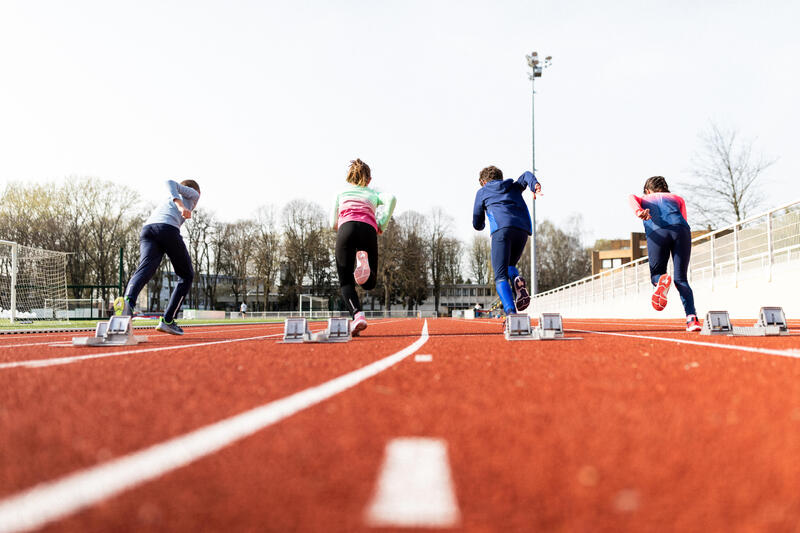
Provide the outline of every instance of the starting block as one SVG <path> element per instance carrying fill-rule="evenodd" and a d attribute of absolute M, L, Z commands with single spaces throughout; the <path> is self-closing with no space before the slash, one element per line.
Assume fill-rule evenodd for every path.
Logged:
<path fill-rule="evenodd" d="M 540 315 L 538 327 L 532 329 L 529 315 L 523 314 L 509 314 L 506 320 L 504 333 L 507 340 L 547 340 L 564 339 L 563 325 L 561 315 L 557 313 L 544 313 Z"/>
<path fill-rule="evenodd" d="M 308 328 L 308 322 L 306 318 L 302 317 L 290 317 L 285 320 L 283 340 L 284 343 L 323 342 L 347 342 L 351 340 L 349 319 L 345 318 L 332 318 L 328 319 L 328 327 L 323 331 L 312 333 Z"/>
<path fill-rule="evenodd" d="M 729 315 L 727 311 L 708 311 L 700 333 L 702 335 L 729 335 L 733 333 L 733 328 L 730 321 Z"/>
<path fill-rule="evenodd" d="M 767 336 L 788 335 L 788 329 L 785 315 L 781 307 L 760 307 L 758 321 L 751 327 L 742 327 L 732 326 L 727 311 L 709 311 L 700 333 L 704 335 L 760 336 Z"/>
<path fill-rule="evenodd" d="M 147 336 L 134 336 L 132 333 L 131 316 L 114 316 L 107 322 L 98 322 L 94 337 L 73 337 L 73 346 L 116 346 L 135 345 L 141 342 L 147 342 Z"/>

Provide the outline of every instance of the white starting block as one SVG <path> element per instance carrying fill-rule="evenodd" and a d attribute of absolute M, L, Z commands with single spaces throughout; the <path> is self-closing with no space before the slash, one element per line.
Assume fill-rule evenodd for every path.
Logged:
<path fill-rule="evenodd" d="M 308 328 L 308 322 L 306 318 L 298 317 L 290 317 L 285 320 L 284 333 L 282 342 L 287 343 L 318 342 L 347 342 L 351 340 L 349 318 L 332 318 L 328 319 L 328 327 L 323 331 L 312 333 Z"/>
<path fill-rule="evenodd" d="M 788 335 L 788 329 L 785 315 L 781 307 L 760 307 L 758 321 L 751 327 L 742 327 L 732 326 L 727 311 L 709 311 L 700 333 L 704 335 L 760 336 L 767 336 Z"/>
<path fill-rule="evenodd" d="M 505 323 L 506 327 L 504 332 L 506 340 L 552 340 L 565 338 L 564 335 L 561 315 L 557 313 L 544 313 L 540 315 L 538 327 L 532 329 L 529 315 L 523 314 L 512 314 L 508 315 Z"/>
<path fill-rule="evenodd" d="M 132 333 L 131 316 L 112 316 L 108 322 L 98 322 L 94 337 L 73 337 L 73 346 L 116 346 L 135 345 L 141 342 L 147 342 L 147 336 L 134 336 Z"/>
<path fill-rule="evenodd" d="M 733 328 L 730 321 L 729 315 L 727 311 L 708 311 L 700 333 L 702 335 L 729 335 L 733 333 Z"/>

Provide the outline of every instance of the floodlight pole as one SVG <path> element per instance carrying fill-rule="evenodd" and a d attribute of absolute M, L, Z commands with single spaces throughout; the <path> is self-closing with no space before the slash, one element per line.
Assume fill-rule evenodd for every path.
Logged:
<path fill-rule="evenodd" d="M 543 69 L 549 67 L 551 63 L 551 56 L 547 56 L 544 60 L 539 59 L 538 53 L 534 50 L 531 54 L 526 56 L 527 62 L 532 71 L 529 75 L 532 85 L 531 102 L 532 160 L 531 171 L 536 174 L 535 159 L 535 131 L 534 108 L 535 86 L 535 78 L 542 76 Z M 538 279 L 536 269 L 536 215 L 535 200 L 532 194 L 531 205 L 531 219 L 532 227 L 531 244 L 530 248 L 531 252 L 530 264 L 531 262 L 530 282 L 529 286 L 531 295 L 538 294 Z"/>

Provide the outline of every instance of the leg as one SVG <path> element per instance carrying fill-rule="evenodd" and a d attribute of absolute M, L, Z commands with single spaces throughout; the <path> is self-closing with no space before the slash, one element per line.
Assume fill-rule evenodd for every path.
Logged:
<path fill-rule="evenodd" d="M 657 285 L 661 275 L 666 274 L 671 245 L 671 239 L 665 230 L 659 229 L 651 232 L 647 237 L 647 243 L 648 257 L 651 279 L 653 286 Z"/>
<path fill-rule="evenodd" d="M 352 317 L 361 310 L 360 301 L 355 289 L 355 281 L 353 273 L 355 266 L 355 259 L 356 251 L 354 232 L 356 223 L 352 222 L 348 222 L 339 227 L 336 240 L 335 255 L 337 271 L 341 289 L 342 296 L 345 304 Z"/>
<path fill-rule="evenodd" d="M 691 254 L 691 233 L 689 228 L 681 227 L 675 234 L 675 239 L 672 254 L 674 269 L 674 283 L 680 295 L 681 299 L 686 315 L 696 315 L 693 292 L 688 282 L 688 270 Z"/>
<path fill-rule="evenodd" d="M 507 271 L 513 288 L 516 310 L 521 311 L 526 310 L 530 303 L 530 296 L 527 289 L 525 280 L 520 275 L 516 265 L 519 261 L 521 257 L 528 239 L 528 233 L 519 229 L 515 229 L 509 233 L 510 251 L 509 265 Z"/>
<path fill-rule="evenodd" d="M 373 227 L 367 224 L 361 224 L 359 228 L 359 236 L 357 249 L 366 251 L 368 255 L 368 261 L 370 269 L 370 275 L 368 279 L 362 286 L 362 288 L 369 291 L 375 287 L 377 280 L 378 254 L 377 233 Z"/>
<path fill-rule="evenodd" d="M 175 274 L 179 277 L 179 281 L 172 293 L 168 304 L 164 314 L 164 321 L 171 323 L 174 319 L 191 287 L 194 275 L 194 271 L 191 262 L 190 256 L 180 233 L 176 228 L 176 234 L 168 234 L 165 236 L 168 240 L 169 245 L 166 246 L 167 254 L 173 266 Z"/>
<path fill-rule="evenodd" d="M 510 244 L 507 238 L 507 228 L 503 228 L 493 232 L 492 237 L 491 258 L 495 276 L 495 282 L 498 295 L 502 302 L 505 313 L 508 314 L 516 312 L 514 301 L 508 276 L 508 267 L 510 262 L 511 248 Z"/>
<path fill-rule="evenodd" d="M 164 251 L 158 243 L 153 234 L 153 228 L 150 226 L 145 226 L 140 235 L 140 258 L 139 265 L 129 281 L 125 291 L 124 296 L 132 310 L 135 306 L 138 295 L 154 275 L 158 268 L 164 255 Z"/>

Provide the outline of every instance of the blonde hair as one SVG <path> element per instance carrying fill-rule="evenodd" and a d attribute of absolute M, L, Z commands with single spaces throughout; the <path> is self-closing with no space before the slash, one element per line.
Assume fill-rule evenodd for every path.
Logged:
<path fill-rule="evenodd" d="M 370 167 L 361 160 L 357 158 L 358 159 L 350 161 L 350 165 L 346 180 L 347 182 L 358 186 L 365 187 L 371 182 L 371 174 Z"/>

